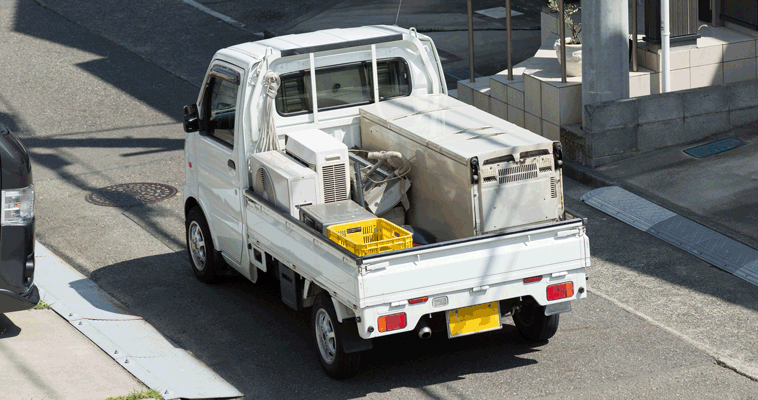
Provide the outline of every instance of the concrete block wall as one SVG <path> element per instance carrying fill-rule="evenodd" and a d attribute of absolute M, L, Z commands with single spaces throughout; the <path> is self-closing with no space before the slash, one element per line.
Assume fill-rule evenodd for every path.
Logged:
<path fill-rule="evenodd" d="M 672 47 L 670 52 L 671 86 L 672 91 L 758 79 L 758 41 L 756 37 L 752 37 L 728 28 L 705 26 L 701 31 L 702 36 L 694 46 Z M 638 65 L 644 68 L 650 76 L 639 75 L 630 79 L 631 91 L 643 95 L 660 93 L 661 65 L 661 49 L 652 47 L 647 49 L 642 48 L 637 54 Z"/>
<path fill-rule="evenodd" d="M 646 152 L 666 147 L 697 141 L 717 133 L 723 132 L 739 126 L 758 121 L 758 80 L 698 88 L 602 103 L 590 104 L 585 107 L 589 120 L 587 126 L 567 125 L 560 130 L 565 154 L 572 159 L 593 168 Z"/>

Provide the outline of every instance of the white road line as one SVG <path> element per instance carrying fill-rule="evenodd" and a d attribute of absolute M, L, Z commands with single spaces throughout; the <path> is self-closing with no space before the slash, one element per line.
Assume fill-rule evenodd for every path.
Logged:
<path fill-rule="evenodd" d="M 196 8 L 227 23 L 234 26 L 245 29 L 245 25 L 227 16 L 217 12 L 193 0 L 182 0 L 183 2 Z"/>
<path fill-rule="evenodd" d="M 502 7 L 497 7 L 488 9 L 475 11 L 477 13 L 488 17 L 497 19 L 506 18 L 506 8 L 501 6 Z M 523 15 L 523 13 L 516 11 L 515 12 L 512 8 L 511 12 L 511 16 L 514 17 L 518 16 Z"/>

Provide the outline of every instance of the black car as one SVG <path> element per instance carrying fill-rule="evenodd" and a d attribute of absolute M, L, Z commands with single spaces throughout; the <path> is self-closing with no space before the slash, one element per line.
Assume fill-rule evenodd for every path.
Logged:
<path fill-rule="evenodd" d="M 34 187 L 32 183 L 31 165 L 28 152 L 15 135 L 0 123 L 0 186 L 2 190 L 0 197 L 0 314 L 33 308 L 39 301 L 39 292 L 33 281 L 35 265 L 34 250 Z"/>

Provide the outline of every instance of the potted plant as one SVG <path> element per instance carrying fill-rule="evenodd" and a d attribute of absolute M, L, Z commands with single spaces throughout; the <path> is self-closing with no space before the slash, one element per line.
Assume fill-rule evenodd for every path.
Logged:
<path fill-rule="evenodd" d="M 572 15 L 578 12 L 581 8 L 580 4 L 570 3 L 564 1 L 565 24 L 569 28 L 570 36 L 564 38 L 566 50 L 566 71 L 568 76 L 581 76 L 582 67 L 581 60 L 581 23 L 575 22 Z M 548 6 L 551 11 L 559 12 L 559 5 L 557 0 L 548 0 Z M 560 38 L 553 44 L 559 64 L 561 62 L 560 49 Z"/>

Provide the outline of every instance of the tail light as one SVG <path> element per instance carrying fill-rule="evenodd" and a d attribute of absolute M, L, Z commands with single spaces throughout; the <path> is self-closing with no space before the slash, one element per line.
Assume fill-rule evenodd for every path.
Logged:
<path fill-rule="evenodd" d="M 542 276 L 534 276 L 536 277 L 524 278 L 523 281 L 525 283 L 538 282 L 542 280 Z"/>
<path fill-rule="evenodd" d="M 557 300 L 565 298 L 572 297 L 574 293 L 573 282 L 564 283 L 548 286 L 547 289 L 547 301 Z"/>
<path fill-rule="evenodd" d="M 409 304 L 415 304 L 424 303 L 428 301 L 428 297 L 419 297 L 421 298 L 417 298 L 408 300 Z"/>
<path fill-rule="evenodd" d="M 407 325 L 407 319 L 405 313 L 396 314 L 378 317 L 378 328 L 379 332 L 383 332 L 395 330 L 405 328 Z"/>

